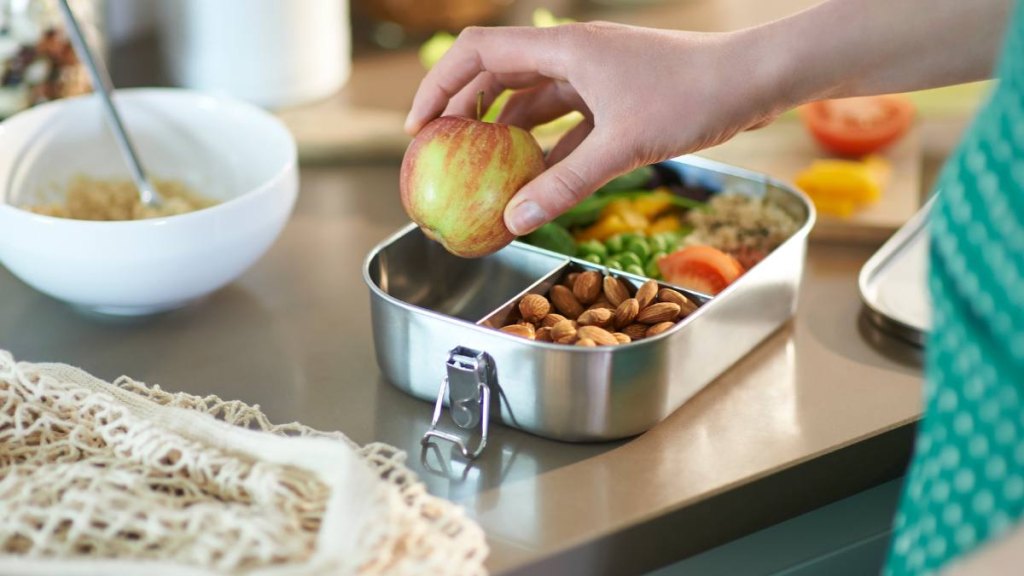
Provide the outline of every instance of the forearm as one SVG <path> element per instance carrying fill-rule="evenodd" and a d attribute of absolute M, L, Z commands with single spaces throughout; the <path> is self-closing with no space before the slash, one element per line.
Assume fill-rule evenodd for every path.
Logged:
<path fill-rule="evenodd" d="M 528 129 L 576 110 L 585 118 L 554 147 L 548 157 L 549 169 L 524 186 L 508 204 L 504 219 L 510 232 L 524 235 L 569 208 L 611 178 L 630 169 L 719 144 L 739 132 L 762 125 L 789 108 L 815 99 L 912 90 L 985 78 L 991 74 L 1013 0 L 832 0 L 785 19 L 733 33 L 693 33 L 594 23 L 544 28 L 471 28 L 464 31 L 448 53 L 430 71 L 419 88 L 405 125 L 411 135 L 442 114 L 471 116 L 478 92 L 495 96 L 505 89 L 521 90 L 506 104 L 499 120 Z"/>
<path fill-rule="evenodd" d="M 751 47 L 759 51 L 768 72 L 775 75 L 774 81 L 779 107 L 785 108 L 820 98 L 855 96 L 916 90 L 984 79 L 991 76 L 1014 0 L 830 0 L 798 14 L 746 31 Z"/>

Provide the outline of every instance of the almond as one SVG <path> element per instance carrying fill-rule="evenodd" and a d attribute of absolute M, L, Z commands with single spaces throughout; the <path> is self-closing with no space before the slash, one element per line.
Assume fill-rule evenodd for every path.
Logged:
<path fill-rule="evenodd" d="M 669 302 L 662 302 L 654 304 L 642 309 L 636 317 L 636 321 L 643 324 L 653 325 L 664 322 L 673 322 L 678 318 L 680 311 L 680 305 Z"/>
<path fill-rule="evenodd" d="M 614 311 L 615 307 L 602 295 L 597 298 L 587 309 L 590 310 L 599 308 L 603 308 L 608 309 Z"/>
<path fill-rule="evenodd" d="M 613 323 L 616 329 L 620 329 L 634 322 L 640 310 L 639 303 L 635 298 L 627 298 L 615 310 Z"/>
<path fill-rule="evenodd" d="M 570 272 L 565 278 L 561 284 L 565 286 L 571 290 L 574 285 L 576 280 L 580 274 L 579 272 Z"/>
<path fill-rule="evenodd" d="M 638 300 L 641 310 L 652 304 L 657 295 L 659 289 L 656 281 L 652 280 L 647 280 L 637 291 L 635 298 Z"/>
<path fill-rule="evenodd" d="M 551 310 L 551 302 L 546 298 L 539 294 L 526 294 L 519 302 L 519 313 L 526 322 L 540 322 Z"/>
<path fill-rule="evenodd" d="M 577 300 L 583 304 L 590 304 L 594 302 L 602 292 L 602 277 L 600 273 L 596 271 L 587 271 L 580 274 L 576 279 L 573 285 L 572 291 Z"/>
<path fill-rule="evenodd" d="M 622 302 L 630 297 L 629 291 L 621 280 L 612 276 L 606 276 L 603 280 L 604 297 L 614 306 L 618 307 Z"/>
<path fill-rule="evenodd" d="M 588 338 L 584 338 L 577 341 L 574 345 L 588 347 L 593 347 L 598 346 L 594 340 Z"/>
<path fill-rule="evenodd" d="M 612 311 L 605 308 L 598 308 L 583 312 L 578 319 L 578 324 L 582 326 L 593 326 L 606 327 L 611 323 L 613 315 Z"/>
<path fill-rule="evenodd" d="M 666 321 L 655 324 L 651 326 L 647 329 L 645 337 L 651 337 L 666 331 L 676 324 L 675 323 Z"/>
<path fill-rule="evenodd" d="M 621 332 L 630 337 L 632 341 L 638 341 L 644 339 L 649 326 L 641 324 L 632 324 L 621 329 Z"/>
<path fill-rule="evenodd" d="M 616 332 L 611 335 L 618 340 L 619 344 L 624 344 L 629 343 L 632 341 L 631 337 L 624 333 L 620 332 Z"/>
<path fill-rule="evenodd" d="M 503 327 L 500 330 L 507 333 L 526 338 L 532 340 L 536 338 L 535 330 L 532 324 L 515 324 Z"/>
<path fill-rule="evenodd" d="M 618 341 L 611 333 L 604 329 L 596 326 L 582 326 L 578 329 L 577 334 L 580 339 L 590 339 L 599 345 L 617 345 Z"/>
<path fill-rule="evenodd" d="M 552 327 L 542 327 L 537 329 L 536 328 L 535 339 L 538 341 L 549 342 L 553 342 L 552 333 Z"/>
<path fill-rule="evenodd" d="M 575 341 L 577 334 L 577 329 L 570 320 L 564 320 L 554 325 L 551 330 L 552 341 L 565 344 Z"/>
<path fill-rule="evenodd" d="M 551 301 L 555 308 L 563 315 L 568 318 L 573 319 L 577 318 L 583 311 L 582 305 L 570 290 L 564 286 L 556 285 L 551 288 L 550 295 Z"/>
<path fill-rule="evenodd" d="M 658 300 L 662 302 L 671 302 L 679 305 L 681 310 L 681 317 L 687 316 L 697 309 L 697 305 L 680 292 L 667 288 L 663 288 L 658 293 Z"/>
<path fill-rule="evenodd" d="M 549 302 L 544 296 L 537 294 L 528 294 L 519 302 L 519 308 L 522 318 L 527 321 L 533 323 L 537 322 L 544 318 L 550 311 L 551 307 Z"/>
<path fill-rule="evenodd" d="M 554 313 L 550 313 L 541 320 L 541 327 L 552 327 L 559 322 L 568 319 L 560 314 Z"/>

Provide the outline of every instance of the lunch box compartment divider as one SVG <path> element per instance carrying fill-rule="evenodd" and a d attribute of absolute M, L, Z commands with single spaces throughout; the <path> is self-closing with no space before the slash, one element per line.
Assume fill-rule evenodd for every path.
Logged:
<path fill-rule="evenodd" d="M 500 307 L 528 287 L 564 266 L 568 259 L 547 251 L 525 250 L 518 244 L 509 246 L 492 255 L 476 259 L 466 259 L 449 254 L 440 244 L 431 241 L 417 228 L 406 228 L 370 261 L 368 272 L 371 280 L 385 292 L 398 300 L 420 308 L 473 323 Z"/>
<path fill-rule="evenodd" d="M 595 264 L 585 260 L 570 258 L 564 264 L 511 298 L 487 314 L 475 323 L 485 327 L 497 329 L 510 323 L 510 319 L 519 321 L 518 303 L 528 294 L 537 294 L 547 297 L 552 286 L 562 283 L 568 274 L 595 271 L 601 273 L 602 277 L 609 275 L 624 281 L 631 296 L 635 295 L 639 287 L 649 279 Z M 658 281 L 659 288 L 669 288 L 681 293 L 699 307 L 711 300 L 710 296 L 660 281 Z M 520 243 L 519 248 L 524 251 L 547 251 Z M 558 312 L 553 307 L 551 312 Z"/>

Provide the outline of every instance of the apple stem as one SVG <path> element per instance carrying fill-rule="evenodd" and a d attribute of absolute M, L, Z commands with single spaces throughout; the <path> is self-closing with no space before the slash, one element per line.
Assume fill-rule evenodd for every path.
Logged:
<path fill-rule="evenodd" d="M 477 92 L 477 98 L 476 119 L 479 121 L 482 117 L 482 106 L 484 95 L 484 91 L 482 90 Z"/>

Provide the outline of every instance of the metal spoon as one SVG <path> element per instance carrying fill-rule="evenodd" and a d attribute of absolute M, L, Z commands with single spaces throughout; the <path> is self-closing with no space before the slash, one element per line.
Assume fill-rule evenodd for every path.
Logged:
<path fill-rule="evenodd" d="M 107 119 L 112 129 L 120 151 L 128 165 L 133 180 L 138 190 L 141 203 L 146 207 L 155 208 L 162 204 L 162 200 L 155 188 L 146 175 L 111 97 L 113 89 L 112 82 L 105 68 L 95 60 L 67 0 L 60 0 L 59 4 L 65 20 L 71 42 L 77 55 L 85 64 L 91 79 L 92 86 L 103 103 Z"/>

